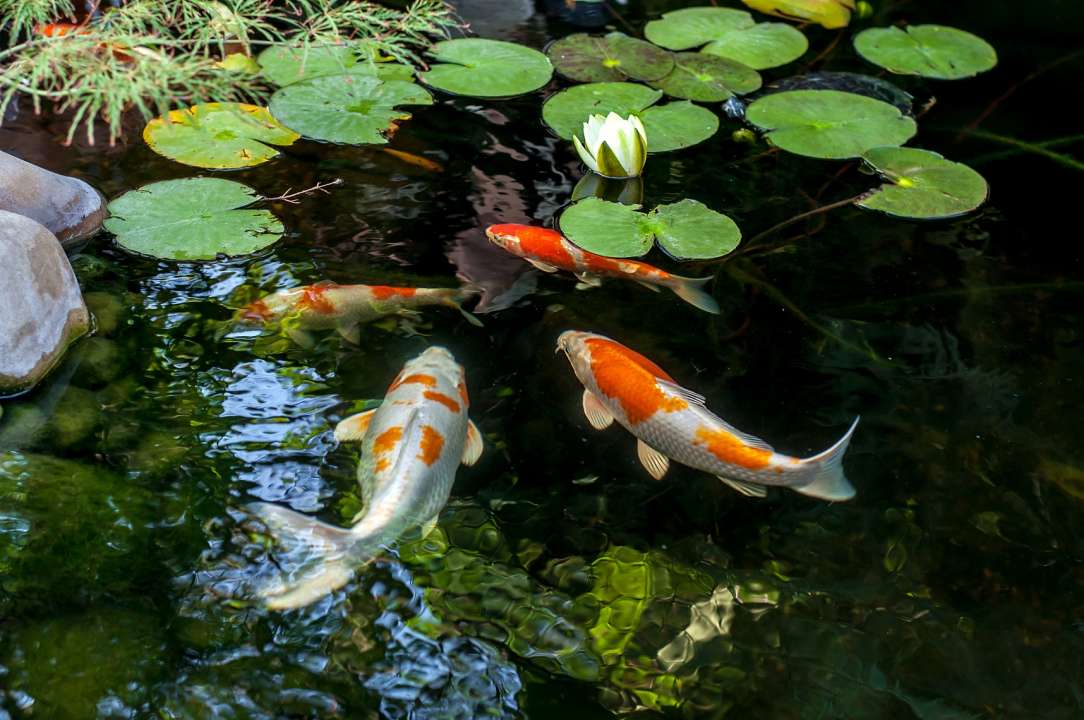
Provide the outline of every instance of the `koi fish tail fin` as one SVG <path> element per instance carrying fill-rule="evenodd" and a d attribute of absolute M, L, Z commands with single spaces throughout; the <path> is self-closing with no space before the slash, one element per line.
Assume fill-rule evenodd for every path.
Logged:
<path fill-rule="evenodd" d="M 667 286 L 677 295 L 685 301 L 701 310 L 714 314 L 720 314 L 720 308 L 716 300 L 704 289 L 705 285 L 713 279 L 711 276 L 702 278 L 692 278 L 677 276 L 673 276 Z"/>
<path fill-rule="evenodd" d="M 448 305 L 458 310 L 469 323 L 477 327 L 483 327 L 482 322 L 472 313 L 466 310 L 462 306 L 462 302 L 482 294 L 482 287 L 469 283 L 460 287 L 448 301 Z"/>
<path fill-rule="evenodd" d="M 281 574 L 257 588 L 257 595 L 269 609 L 280 610 L 299 608 L 310 604 L 345 585 L 353 576 L 356 570 L 371 560 L 379 549 L 379 544 L 346 529 L 335 527 L 282 507 L 266 503 L 252 503 L 247 509 L 264 522 L 276 541 Z"/>
<path fill-rule="evenodd" d="M 857 491 L 846 478 L 843 471 L 842 460 L 859 421 L 857 416 L 846 434 L 830 448 L 817 455 L 805 459 L 801 462 L 814 468 L 813 480 L 806 485 L 791 488 L 798 492 L 813 497 L 830 501 L 843 501 L 852 499 Z"/>

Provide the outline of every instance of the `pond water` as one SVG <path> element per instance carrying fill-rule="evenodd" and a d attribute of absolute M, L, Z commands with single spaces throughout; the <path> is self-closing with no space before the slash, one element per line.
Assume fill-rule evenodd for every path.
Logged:
<path fill-rule="evenodd" d="M 342 177 L 332 193 L 271 206 L 289 230 L 285 240 L 255 257 L 197 264 L 139 260 L 100 236 L 72 257 L 97 328 L 34 393 L 4 402 L 0 446 L 0 717 L 284 718 L 288 717 L 495 718 L 717 717 L 816 718 L 1069 718 L 1084 715 L 1084 462 L 1079 423 L 1084 379 L 1083 265 L 1076 230 L 1081 172 L 1063 159 L 1081 148 L 1079 136 L 1032 152 L 993 136 L 1040 144 L 1079 133 L 1081 56 L 1050 66 L 1080 46 L 1084 15 L 1074 2 L 930 2 L 878 2 L 876 22 L 940 22 L 980 33 L 999 49 L 1001 65 L 977 80 L 938 84 L 898 80 L 921 101 L 937 94 L 914 143 L 976 167 L 992 184 L 991 202 L 962 220 L 916 224 L 848 207 L 796 225 L 718 264 L 680 268 L 684 275 L 715 273 L 718 317 L 629 283 L 578 291 L 566 277 L 545 276 L 488 244 L 481 230 L 494 222 L 547 223 L 566 202 L 583 171 L 571 147 L 542 128 L 539 93 L 507 101 L 439 100 L 401 128 L 391 147 L 439 162 L 439 173 L 376 149 L 299 143 L 271 164 L 229 175 L 269 196 Z M 298 612 L 267 612 L 246 589 L 269 565 L 266 542 L 241 508 L 253 500 L 276 502 L 340 525 L 357 513 L 356 449 L 334 443 L 334 423 L 383 393 L 404 361 L 434 343 L 450 348 L 466 368 L 472 411 L 488 446 L 477 466 L 461 468 L 436 533 L 386 552 L 343 590 Z M 571 328 L 596 331 L 626 343 L 659 363 L 728 420 L 795 456 L 819 452 L 863 416 L 845 465 L 858 497 L 836 505 L 777 490 L 764 501 L 742 497 L 706 474 L 678 467 L 657 483 L 638 466 L 633 439 L 619 428 L 595 433 L 582 418 L 579 385 L 554 347 L 558 333 Z M 703 146 L 650 158 L 644 180 L 647 207 L 691 196 L 736 218 L 748 237 L 800 212 L 859 193 L 873 179 L 827 162 L 763 153 L 730 139 L 738 123 L 724 118 L 722 131 Z M 454 287 L 457 274 L 487 288 L 479 329 L 451 309 L 367 327 L 358 346 L 328 334 L 312 349 L 223 330 L 236 308 L 267 292 L 316 281 Z M 203 174 L 154 155 L 137 137 L 117 147 L 59 146 L 61 122 L 25 117 L 0 130 L 0 147 L 60 172 L 84 177 L 110 197 L 155 180 Z M 462 8 L 487 35 L 539 46 L 578 29 L 527 4 L 467 3 Z M 632 2 L 618 11 L 633 28 L 680 3 Z M 868 72 L 844 42 L 817 67 Z M 834 33 L 811 30 L 813 48 L 799 64 L 765 74 L 783 78 L 830 46 Z M 959 133 L 1011 89 L 974 133 Z"/>

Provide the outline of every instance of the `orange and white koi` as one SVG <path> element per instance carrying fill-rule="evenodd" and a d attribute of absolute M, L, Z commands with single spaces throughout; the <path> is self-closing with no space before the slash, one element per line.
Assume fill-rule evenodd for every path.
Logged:
<path fill-rule="evenodd" d="M 718 303 L 703 288 L 712 278 L 692 278 L 673 275 L 652 265 L 634 260 L 610 258 L 585 251 L 571 243 L 555 230 L 522 224 L 498 224 L 487 227 L 486 233 L 490 241 L 512 254 L 521 257 L 541 271 L 549 273 L 564 270 L 574 273 L 585 285 L 598 285 L 600 277 L 611 277 L 632 280 L 656 291 L 661 287 L 668 288 L 685 301 L 702 310 L 715 314 L 719 313 Z"/>
<path fill-rule="evenodd" d="M 281 324 L 285 333 L 301 346 L 310 347 L 314 344 L 311 330 L 335 330 L 347 340 L 356 344 L 360 341 L 360 326 L 388 315 L 416 316 L 418 308 L 436 305 L 452 307 L 460 311 L 468 321 L 475 325 L 481 325 L 477 318 L 463 309 L 460 303 L 478 292 L 473 287 L 453 288 L 421 288 L 372 285 L 340 285 L 328 282 L 283 290 L 264 297 L 246 306 L 236 313 L 234 321 L 245 324 Z"/>
<path fill-rule="evenodd" d="M 708 410 L 703 397 L 678 385 L 673 378 L 650 360 L 627 347 L 601 335 L 568 330 L 558 338 L 558 349 L 566 354 L 578 379 L 584 386 L 583 409 L 590 424 L 597 429 L 604 429 L 616 420 L 637 438 L 638 458 L 654 479 L 661 479 L 667 472 L 671 460 L 712 474 L 744 495 L 765 497 L 765 486 L 782 486 L 812 497 L 833 501 L 849 500 L 856 491 L 843 474 L 842 459 L 858 422 L 857 418 L 843 437 L 830 448 L 806 459 L 780 454 L 763 440 L 740 431 Z"/>
<path fill-rule="evenodd" d="M 254 503 L 248 509 L 263 520 L 287 555 L 281 565 L 285 574 L 259 589 L 260 598 L 273 610 L 302 607 L 345 585 L 357 570 L 376 556 L 384 546 L 394 542 L 405 532 L 420 526 L 427 535 L 447 501 L 459 464 L 474 465 L 483 451 L 482 435 L 466 415 L 469 403 L 463 368 L 445 348 L 431 347 L 406 363 L 389 388 L 380 407 L 343 419 L 336 428 L 335 437 L 341 441 L 361 441 L 362 455 L 357 474 L 365 508 L 356 516 L 350 529 L 335 527 L 274 504 Z"/>

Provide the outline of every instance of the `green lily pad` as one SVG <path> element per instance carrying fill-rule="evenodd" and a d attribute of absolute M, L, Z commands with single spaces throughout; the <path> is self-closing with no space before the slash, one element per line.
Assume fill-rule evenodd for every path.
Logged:
<path fill-rule="evenodd" d="M 404 64 L 375 62 L 368 57 L 368 51 L 356 45 L 314 45 L 298 47 L 272 46 L 261 52 L 257 59 L 265 77 L 277 86 L 285 86 L 301 81 L 329 75 L 350 74 L 376 77 L 383 80 L 412 81 L 414 69 Z"/>
<path fill-rule="evenodd" d="M 221 255 L 245 255 L 271 245 L 280 238 L 284 230 L 280 221 L 267 210 L 242 208 L 260 199 L 253 189 L 240 183 L 216 178 L 187 178 L 153 183 L 126 193 L 108 205 L 110 216 L 105 222 L 105 229 L 115 234 L 118 245 L 134 253 L 175 260 L 212 260 Z"/>
<path fill-rule="evenodd" d="M 918 75 L 929 78 L 950 80 L 971 77 L 994 67 L 997 63 L 997 54 L 993 47 L 980 37 L 959 29 L 937 25 L 914 25 L 905 30 L 895 27 L 866 29 L 854 38 L 854 47 L 861 56 L 870 62 L 898 74 Z"/>
<path fill-rule="evenodd" d="M 430 54 L 439 62 L 420 75 L 421 80 L 431 87 L 456 95 L 490 98 L 515 96 L 539 89 L 551 79 L 553 69 L 546 55 L 536 50 L 515 43 L 477 38 L 460 38 L 437 43 Z"/>
<path fill-rule="evenodd" d="M 677 102 L 656 106 L 652 105 L 664 95 L 661 91 L 631 83 L 590 83 L 569 88 L 550 97 L 542 107 L 543 119 L 559 136 L 569 140 L 576 134 L 582 134 L 583 123 L 592 115 L 614 112 L 624 117 L 635 113 L 643 122 L 647 136 L 649 152 L 664 152 L 692 146 L 712 136 L 718 129 L 718 117 L 711 111 L 688 102 Z"/>
<path fill-rule="evenodd" d="M 560 228 L 563 234 L 575 244 L 590 252 L 611 257 L 636 257 L 646 254 L 652 246 L 654 236 L 650 228 L 645 227 L 646 214 L 637 211 L 640 206 L 615 203 L 592 197 L 573 204 L 560 217 Z"/>
<path fill-rule="evenodd" d="M 560 219 L 560 230 L 569 240 L 587 251 L 610 257 L 638 257 L 649 251 L 654 239 L 668 255 L 679 259 L 711 259 L 730 253 L 738 246 L 741 236 L 739 228 L 730 218 L 690 199 L 658 207 L 647 213 L 637 211 L 640 205 L 625 205 L 591 197 L 574 204 L 563 213 Z"/>
<path fill-rule="evenodd" d="M 666 253 L 679 260 L 694 259 L 712 259 L 728 254 L 738 247 L 742 235 L 736 223 L 726 215 L 716 212 L 696 200 L 685 199 L 675 203 L 657 207 L 651 215 L 653 231 L 659 245 Z"/>
<path fill-rule="evenodd" d="M 898 108 L 881 101 L 855 94 L 831 90 L 799 90 L 777 93 L 763 97 L 750 104 L 746 112 L 746 120 L 766 132 L 770 143 L 784 150 L 809 157 L 828 159 L 855 158 L 873 147 L 901 145 L 912 137 L 918 129 L 914 120 L 903 115 Z"/>
<path fill-rule="evenodd" d="M 594 36 L 584 33 L 573 34 L 551 44 L 547 49 L 546 53 L 557 72 L 571 80 L 581 82 L 623 81 L 627 78 L 646 81 L 658 80 L 668 75 L 675 65 L 671 54 L 650 43 L 615 32 L 602 37 Z"/>
<path fill-rule="evenodd" d="M 761 70 L 786 64 L 800 57 L 808 48 L 808 41 L 802 33 L 790 25 L 779 23 L 757 23 L 749 12 L 728 8 L 700 7 L 672 11 L 663 15 L 661 19 L 649 22 L 645 27 L 645 36 L 653 43 L 672 50 L 686 50 L 703 46 L 702 52 L 730 59 L 757 70 Z"/>
<path fill-rule="evenodd" d="M 702 53 L 679 53 L 674 55 L 674 68 L 667 76 L 649 84 L 664 91 L 669 96 L 704 102 L 722 102 L 735 95 L 740 95 L 755 91 L 761 87 L 762 81 L 760 74 L 755 70 L 735 61 Z"/>
<path fill-rule="evenodd" d="M 279 151 L 270 145 L 288 146 L 298 139 L 298 134 L 280 124 L 265 108 L 241 103 L 205 103 L 182 110 L 170 111 L 166 117 L 153 119 L 144 127 L 143 138 L 156 153 L 185 164 L 208 169 L 231 169 L 258 165 L 280 155 Z"/>
<path fill-rule="evenodd" d="M 883 147 L 870 150 L 861 156 L 888 182 L 856 204 L 862 207 L 901 217 L 923 219 L 955 217 L 972 211 L 982 205 L 988 197 L 988 184 L 980 174 L 966 165 L 950 161 L 935 152 L 914 148 Z"/>
<path fill-rule="evenodd" d="M 320 77 L 286 86 L 275 92 L 270 103 L 271 113 L 284 124 L 309 138 L 330 142 L 353 144 L 382 144 L 388 142 L 384 134 L 394 130 L 398 121 L 409 119 L 411 114 L 396 107 L 403 104 L 426 105 L 433 104 L 432 96 L 423 88 L 413 83 L 398 81 L 383 81 L 374 77 L 347 74 Z"/>

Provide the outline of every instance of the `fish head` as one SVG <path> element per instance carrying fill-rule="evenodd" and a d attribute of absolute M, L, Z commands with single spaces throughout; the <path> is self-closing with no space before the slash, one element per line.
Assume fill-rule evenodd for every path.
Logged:
<path fill-rule="evenodd" d="M 263 297 L 243 307 L 237 311 L 235 318 L 238 322 L 248 324 L 263 324 L 283 317 L 292 309 L 296 302 L 291 291 L 273 293 Z"/>
<path fill-rule="evenodd" d="M 491 242 L 501 248 L 514 254 L 521 254 L 521 246 L 520 242 L 525 228 L 530 226 L 518 224 L 495 224 L 486 228 L 486 236 Z"/>
<path fill-rule="evenodd" d="M 558 337 L 556 352 L 564 351 L 577 376 L 582 378 L 590 375 L 590 354 L 589 349 L 585 341 L 590 338 L 599 336 L 592 333 L 570 330 L 566 330 Z"/>
<path fill-rule="evenodd" d="M 432 346 L 405 364 L 403 373 L 419 373 L 435 376 L 441 384 L 450 387 L 455 387 L 463 381 L 465 374 L 463 367 L 458 363 L 450 351 L 442 347 Z"/>

